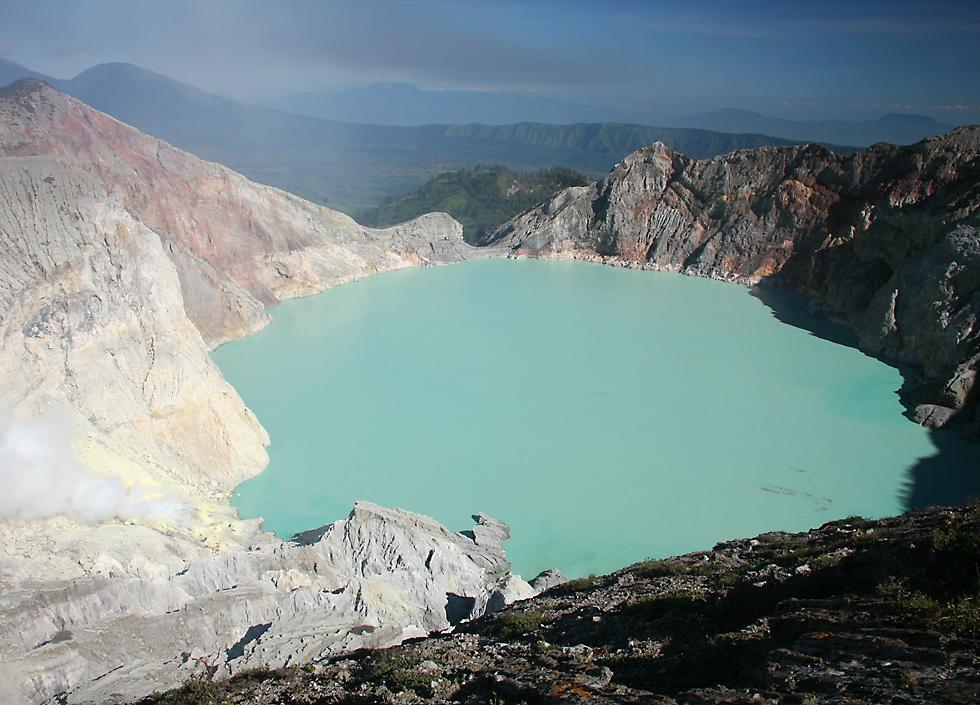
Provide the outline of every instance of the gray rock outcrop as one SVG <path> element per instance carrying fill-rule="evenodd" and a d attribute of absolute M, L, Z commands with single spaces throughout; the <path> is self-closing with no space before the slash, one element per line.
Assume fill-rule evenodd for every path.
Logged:
<path fill-rule="evenodd" d="M 156 689 L 174 686 L 201 672 L 203 659 L 223 676 L 254 666 L 285 666 L 362 648 L 383 647 L 450 627 L 453 623 L 503 608 L 504 604 L 536 594 L 526 583 L 510 573 L 499 542 L 478 542 L 463 534 L 451 532 L 427 517 L 359 502 L 347 518 L 282 543 L 260 532 L 246 548 L 226 551 L 211 558 L 191 561 L 182 571 L 171 575 L 146 575 L 105 556 L 102 575 L 45 588 L 13 586 L 0 593 L 0 671 L 6 703 L 35 702 L 64 697 L 71 703 L 138 698 Z M 458 618 L 451 610 L 462 600 L 469 610 Z"/>
<path fill-rule="evenodd" d="M 544 592 L 552 588 L 568 582 L 568 580 L 559 569 L 549 569 L 542 572 L 529 582 L 530 586 L 537 592 Z"/>

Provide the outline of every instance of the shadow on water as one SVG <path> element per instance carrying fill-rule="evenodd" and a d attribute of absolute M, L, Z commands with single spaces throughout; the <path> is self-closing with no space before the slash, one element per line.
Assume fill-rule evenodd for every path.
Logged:
<path fill-rule="evenodd" d="M 810 299 L 803 295 L 784 288 L 772 286 L 754 286 L 748 292 L 768 307 L 779 321 L 807 331 L 816 337 L 849 347 L 858 348 L 858 336 L 846 326 L 812 312 Z"/>
<path fill-rule="evenodd" d="M 937 505 L 950 505 L 961 504 L 971 499 L 980 498 L 980 442 L 962 440 L 954 430 L 931 431 L 931 439 L 937 450 L 935 455 L 920 460 L 909 469 L 902 500 L 907 509 Z"/>
<path fill-rule="evenodd" d="M 955 430 L 930 431 L 930 438 L 936 449 L 935 454 L 917 461 L 907 469 L 905 486 L 900 499 L 905 509 L 909 509 L 938 505 L 957 505 L 980 497 L 980 442 L 963 440 Z M 841 345 L 858 348 L 858 339 L 855 333 L 845 326 L 834 322 L 812 312 L 811 301 L 808 297 L 783 288 L 768 286 L 757 286 L 750 289 L 750 294 L 767 306 L 779 321 L 807 331 L 817 337 Z M 898 368 L 909 384 L 908 369 Z M 894 365 L 894 361 L 884 360 L 887 364 Z"/>

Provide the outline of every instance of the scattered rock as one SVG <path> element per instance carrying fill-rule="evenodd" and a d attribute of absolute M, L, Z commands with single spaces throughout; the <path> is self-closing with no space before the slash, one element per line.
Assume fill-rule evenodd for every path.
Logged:
<path fill-rule="evenodd" d="M 317 674 L 286 670 L 266 674 L 259 686 L 251 673 L 216 684 L 215 701 L 338 705 L 351 702 L 390 702 L 392 690 L 405 705 L 503 702 L 750 705 L 789 703 L 902 703 L 907 705 L 970 704 L 980 701 L 980 622 L 979 618 L 980 514 L 975 507 L 921 511 L 874 522 L 850 519 L 801 534 L 769 534 L 754 541 L 726 542 L 714 551 L 673 558 L 653 571 L 649 562 L 632 566 L 575 591 L 552 590 L 495 614 L 466 623 L 450 634 L 436 636 L 351 659 L 319 660 Z M 179 691 L 147 699 L 144 705 L 177 705 L 185 694 Z M 752 573 L 767 565 L 770 578 L 762 588 L 751 587 Z M 352 672 L 349 682 L 342 682 L 334 674 Z M 801 560 L 812 569 L 797 573 Z M 601 612 L 599 623 L 589 618 Z"/>
<path fill-rule="evenodd" d="M 542 572 L 530 581 L 530 585 L 536 592 L 540 593 L 548 590 L 553 587 L 566 583 L 568 580 L 559 569 L 549 569 Z"/>

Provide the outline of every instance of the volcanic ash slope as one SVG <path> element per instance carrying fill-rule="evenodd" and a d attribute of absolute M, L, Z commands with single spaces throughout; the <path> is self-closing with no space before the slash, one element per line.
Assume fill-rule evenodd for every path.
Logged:
<path fill-rule="evenodd" d="M 139 695 L 186 677 L 195 663 L 181 653 L 206 654 L 226 672 L 254 663 L 283 664 L 312 653 L 397 641 L 531 593 L 526 583 L 511 575 L 500 545 L 507 528 L 483 516 L 471 537 L 452 533 L 422 516 L 360 504 L 347 519 L 321 530 L 316 537 L 284 543 L 239 520 L 226 500 L 231 487 L 265 467 L 268 435 L 207 356 L 210 347 L 255 331 L 269 322 L 265 306 L 374 273 L 410 266 L 454 262 L 494 253 L 466 246 L 458 223 L 440 213 L 384 230 L 365 229 L 349 218 L 185 154 L 42 84 L 28 79 L 0 91 L 0 462 L 5 484 L 0 501 L 0 675 L 6 703 L 68 697 L 69 701 Z"/>
<path fill-rule="evenodd" d="M 190 507 L 197 540 L 219 541 L 212 529 L 229 516 L 226 492 L 265 466 L 267 434 L 208 358 L 208 348 L 258 330 L 268 322 L 267 305 L 381 271 L 422 264 L 452 262 L 486 254 L 463 243 L 458 223 L 439 213 L 381 231 L 362 227 L 346 216 L 249 180 L 223 167 L 193 157 L 90 108 L 38 81 L 26 80 L 0 91 L 0 330 L 0 412 L 17 420 L 43 419 L 55 442 L 70 437 L 83 468 L 122 479 L 131 494 L 167 496 Z M 54 564 L 17 559 L 20 531 L 7 525 L 5 569 L 36 576 L 81 574 L 104 547 L 83 528 L 58 523 L 50 538 L 57 544 L 68 531 L 80 556 Z M 89 507 L 77 496 L 74 516 L 111 514 L 113 507 Z M 6 514 L 33 516 L 34 508 L 14 508 Z M 150 516 L 168 513 L 147 507 L 138 511 Z"/>

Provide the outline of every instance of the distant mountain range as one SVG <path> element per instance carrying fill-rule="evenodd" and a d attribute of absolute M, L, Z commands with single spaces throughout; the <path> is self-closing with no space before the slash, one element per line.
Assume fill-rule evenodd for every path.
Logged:
<path fill-rule="evenodd" d="M 703 114 L 690 116 L 676 121 L 679 126 L 735 133 L 759 133 L 792 140 L 826 142 L 859 146 L 866 146 L 878 142 L 888 142 L 901 145 L 914 143 L 926 138 L 947 132 L 953 127 L 923 115 L 891 113 L 873 120 L 856 122 L 839 120 L 795 121 L 772 118 L 754 112 L 730 109 L 726 109 Z"/>
<path fill-rule="evenodd" d="M 520 93 L 496 92 L 424 90 L 408 83 L 378 83 L 345 91 L 295 93 L 269 103 L 271 107 L 332 120 L 389 125 L 414 126 L 435 123 L 479 123 L 496 125 L 527 122 L 566 124 L 578 122 L 646 121 L 631 113 L 613 108 L 572 103 Z M 725 109 L 662 122 L 679 127 L 709 130 L 718 132 L 760 134 L 797 141 L 811 141 L 843 145 L 866 146 L 879 141 L 908 144 L 948 131 L 953 128 L 926 116 L 909 114 L 891 114 L 869 121 L 824 120 L 802 121 L 779 119 L 744 110 Z"/>
<path fill-rule="evenodd" d="M 104 64 L 88 69 L 69 81 L 48 77 L 9 61 L 0 60 L 0 76 L 8 83 L 22 77 L 39 78 L 99 110 L 200 157 L 221 163 L 254 179 L 355 215 L 391 196 L 411 191 L 439 173 L 484 164 L 499 164 L 519 171 L 564 165 L 590 176 L 599 176 L 633 150 L 660 140 L 678 151 L 704 158 L 736 149 L 790 144 L 794 141 L 760 135 L 726 134 L 689 128 L 662 128 L 606 123 L 580 124 L 560 126 L 528 123 L 499 126 L 474 125 L 380 126 L 339 122 L 238 103 L 130 64 Z"/>
<path fill-rule="evenodd" d="M 411 84 L 397 83 L 377 83 L 344 91 L 293 93 L 269 103 L 270 107 L 331 120 L 401 126 L 416 126 L 428 124 L 483 123 L 495 125 L 522 122 L 565 124 L 580 122 L 600 122 L 610 120 L 611 113 L 608 108 L 570 103 L 544 97 L 519 93 L 476 91 L 425 90 Z"/>
<path fill-rule="evenodd" d="M 45 81 L 54 85 L 58 80 L 44 74 L 33 71 L 17 63 L 1 58 L 0 59 L 0 87 L 4 86 L 24 78 L 33 78 Z"/>

